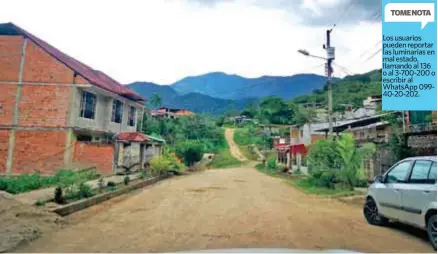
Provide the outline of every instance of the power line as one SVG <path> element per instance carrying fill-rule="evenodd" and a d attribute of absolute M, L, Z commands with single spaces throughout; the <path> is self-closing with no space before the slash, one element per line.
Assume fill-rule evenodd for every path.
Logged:
<path fill-rule="evenodd" d="M 364 63 L 370 60 L 376 56 L 376 55 L 382 51 L 382 48 L 381 48 L 378 50 L 365 60 L 362 62 Z"/>
<path fill-rule="evenodd" d="M 348 11 L 352 8 L 353 4 L 356 1 L 354 0 L 350 0 L 349 4 L 347 6 L 341 14 L 338 19 L 336 23 L 334 24 L 339 24 L 342 19 Z"/>
<path fill-rule="evenodd" d="M 367 53 L 368 53 L 377 46 L 381 44 L 382 42 L 381 38 L 378 42 L 377 42 L 371 47 L 363 52 L 360 56 L 360 58 L 364 57 L 366 54 Z"/>

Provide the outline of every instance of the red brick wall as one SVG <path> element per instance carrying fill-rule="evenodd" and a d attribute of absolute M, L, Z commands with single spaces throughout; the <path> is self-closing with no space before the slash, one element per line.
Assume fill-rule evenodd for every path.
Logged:
<path fill-rule="evenodd" d="M 21 50 L 23 41 L 23 37 L 19 36 L 0 36 L 0 81 L 18 81 L 19 71 L 20 66 Z"/>
<path fill-rule="evenodd" d="M 13 122 L 13 115 L 15 103 L 15 97 L 17 85 L 9 84 L 4 84 L 0 83 L 0 125 L 11 125 Z M 2 72 L 1 66 L 0 69 L 0 76 Z"/>
<path fill-rule="evenodd" d="M 72 84 L 74 77 L 74 72 L 62 63 L 57 60 L 43 50 L 31 41 L 28 41 L 26 50 L 26 54 L 24 66 L 23 79 L 24 82 L 30 82 L 53 83 Z"/>
<path fill-rule="evenodd" d="M 49 174 L 53 173 L 58 169 L 62 168 L 65 148 L 66 136 L 66 131 L 27 131 L 17 130 L 15 138 L 15 148 L 12 167 L 12 174 L 30 173 L 37 170 L 45 174 Z"/>
<path fill-rule="evenodd" d="M 63 86 L 47 86 L 25 85 L 22 88 L 21 97 L 19 107 L 19 125 L 24 126 L 60 127 L 67 126 L 68 114 L 69 98 L 71 87 Z"/>
<path fill-rule="evenodd" d="M 108 175 L 112 174 L 113 172 L 112 168 L 114 151 L 113 145 L 109 144 L 91 144 L 80 142 L 76 142 L 75 146 L 74 157 L 74 162 L 79 163 L 85 166 L 93 166 L 97 167 L 98 171 L 103 174 Z"/>
<path fill-rule="evenodd" d="M 7 130 L 0 130 L 0 174 L 2 174 L 6 172 L 6 163 L 8 151 L 9 137 L 9 131 Z"/>

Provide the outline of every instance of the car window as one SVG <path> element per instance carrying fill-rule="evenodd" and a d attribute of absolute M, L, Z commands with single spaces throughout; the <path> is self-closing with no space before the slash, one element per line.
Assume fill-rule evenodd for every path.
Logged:
<path fill-rule="evenodd" d="M 397 165 L 387 174 L 386 181 L 384 182 L 389 183 L 405 182 L 406 177 L 409 171 L 411 163 L 411 161 L 404 161 L 406 162 L 402 162 Z"/>
<path fill-rule="evenodd" d="M 436 183 L 437 175 L 437 163 L 435 162 L 433 162 L 429 172 L 428 179 L 428 183 L 434 183 L 432 184 Z"/>
<path fill-rule="evenodd" d="M 410 175 L 409 183 L 427 183 L 428 181 L 428 177 L 432 162 L 430 161 L 421 160 L 417 160 L 414 165 L 412 169 L 411 176 Z"/>

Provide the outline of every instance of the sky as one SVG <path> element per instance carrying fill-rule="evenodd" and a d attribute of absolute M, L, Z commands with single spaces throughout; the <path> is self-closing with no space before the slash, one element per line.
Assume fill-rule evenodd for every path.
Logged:
<path fill-rule="evenodd" d="M 324 60 L 303 56 L 296 51 L 303 48 L 314 55 L 325 57 L 325 52 L 322 46 L 325 42 L 326 30 L 336 25 L 332 32 L 331 44 L 335 47 L 336 53 L 334 75 L 338 77 L 365 72 L 381 67 L 381 7 L 380 0 L 124 0 L 64 0 L 2 0 L 0 11 L 0 23 L 12 22 L 39 37 L 62 51 L 95 69 L 103 71 L 121 83 L 126 84 L 136 81 L 147 81 L 162 84 L 170 84 L 185 77 L 199 75 L 211 72 L 223 72 L 251 78 L 267 75 L 276 76 L 288 76 L 300 73 L 313 73 L 324 75 Z"/>

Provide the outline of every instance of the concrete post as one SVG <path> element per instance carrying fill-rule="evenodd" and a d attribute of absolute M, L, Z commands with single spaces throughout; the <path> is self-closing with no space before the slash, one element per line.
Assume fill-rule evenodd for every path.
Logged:
<path fill-rule="evenodd" d="M 114 143 L 114 150 L 113 167 L 113 173 L 117 173 L 116 172 L 118 168 L 119 163 L 119 159 L 120 153 L 119 154 L 120 148 L 120 143 L 116 141 Z"/>
<path fill-rule="evenodd" d="M 18 82 L 15 95 L 15 102 L 13 114 L 13 125 L 14 127 L 18 126 L 19 112 L 19 105 L 21 97 L 22 84 L 25 59 L 26 48 L 28 39 L 24 37 L 24 38 L 20 54 L 21 54 L 20 63 L 19 69 Z M 16 132 L 14 128 L 12 128 L 9 135 L 8 150 L 7 158 L 6 163 L 6 171 L 7 175 L 12 175 L 13 155 L 15 148 L 15 136 Z"/>
<path fill-rule="evenodd" d="M 142 143 L 140 145 L 140 161 L 139 159 L 140 167 L 140 171 L 143 171 L 144 169 L 144 159 L 145 145 L 146 144 Z"/>

